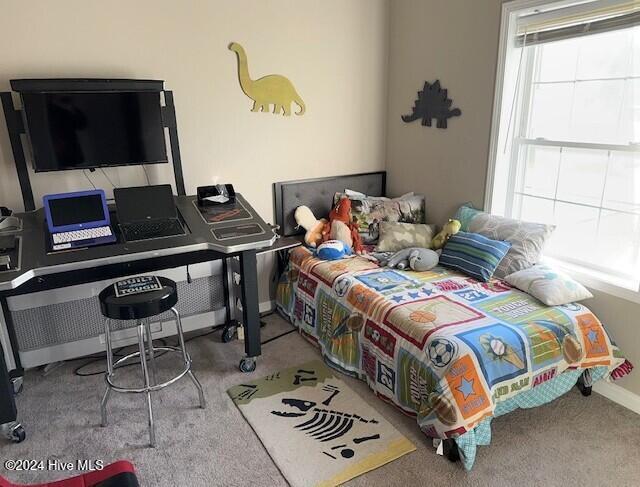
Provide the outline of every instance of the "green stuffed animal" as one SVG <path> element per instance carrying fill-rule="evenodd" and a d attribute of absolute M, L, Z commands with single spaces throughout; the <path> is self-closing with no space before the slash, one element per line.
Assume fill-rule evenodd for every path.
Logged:
<path fill-rule="evenodd" d="M 451 235 L 455 235 L 460 230 L 461 226 L 460 221 L 453 219 L 449 219 L 447 223 L 443 227 L 441 231 L 432 239 L 431 245 L 434 250 L 440 249 L 444 246 Z"/>

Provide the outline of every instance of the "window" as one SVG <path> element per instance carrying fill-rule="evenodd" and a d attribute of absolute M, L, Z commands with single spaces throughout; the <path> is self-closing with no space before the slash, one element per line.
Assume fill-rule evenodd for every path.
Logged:
<path fill-rule="evenodd" d="M 504 52 L 504 71 L 495 109 L 488 193 L 488 206 L 491 212 L 529 221 L 552 223 L 557 226 L 544 254 L 571 269 L 637 293 L 640 280 L 640 30 L 632 4 L 620 15 L 622 3 L 600 0 L 570 6 L 572 17 L 562 8 L 511 15 Z M 613 5 L 615 15 L 601 13 Z M 597 20 L 589 16 L 595 11 L 600 12 Z M 574 19 L 567 26 L 566 18 Z"/>

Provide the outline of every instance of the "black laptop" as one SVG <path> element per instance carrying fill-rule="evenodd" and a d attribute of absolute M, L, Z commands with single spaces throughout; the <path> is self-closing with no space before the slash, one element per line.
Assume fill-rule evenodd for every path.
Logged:
<path fill-rule="evenodd" d="M 178 213 L 175 205 L 171 185 L 158 185 L 137 187 L 119 188 L 114 189 L 114 197 L 116 204 L 119 223 L 124 237 L 127 242 L 167 237 L 186 234 L 185 230 L 178 217 Z"/>

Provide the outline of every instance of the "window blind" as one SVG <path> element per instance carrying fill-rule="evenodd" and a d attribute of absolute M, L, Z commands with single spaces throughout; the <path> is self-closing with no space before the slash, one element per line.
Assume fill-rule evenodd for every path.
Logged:
<path fill-rule="evenodd" d="M 632 27 L 640 24 L 640 0 L 624 1 L 611 1 L 601 0 L 543 12 L 538 12 L 520 17 L 517 21 L 516 45 L 520 47 L 524 45 L 533 45 L 576 37 Z"/>

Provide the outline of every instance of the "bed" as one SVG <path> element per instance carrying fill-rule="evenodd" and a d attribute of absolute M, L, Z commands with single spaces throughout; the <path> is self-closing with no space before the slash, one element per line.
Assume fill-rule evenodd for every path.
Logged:
<path fill-rule="evenodd" d="M 402 271 L 379 267 L 377 263 L 361 256 L 335 261 L 319 261 L 306 247 L 297 247 L 289 253 L 277 290 L 277 305 L 280 312 L 298 328 L 303 336 L 318 346 L 326 362 L 340 371 L 364 379 L 379 398 L 394 405 L 406 414 L 416 417 L 419 427 L 427 436 L 444 439 L 452 459 L 459 456 L 465 468 L 472 469 L 478 446 L 490 444 L 492 419 L 516 409 L 535 407 L 556 399 L 579 383 L 586 396 L 593 380 L 618 378 L 630 372 L 631 368 L 596 316 L 580 303 L 550 307 L 499 279 L 481 282 L 440 265 L 428 272 Z M 297 232 L 291 215 L 298 205 L 311 203 L 316 214 L 327 214 L 334 193 L 349 188 L 374 196 L 385 195 L 384 173 L 370 173 L 362 175 L 280 183 L 275 186 L 277 221 L 286 236 Z"/>

